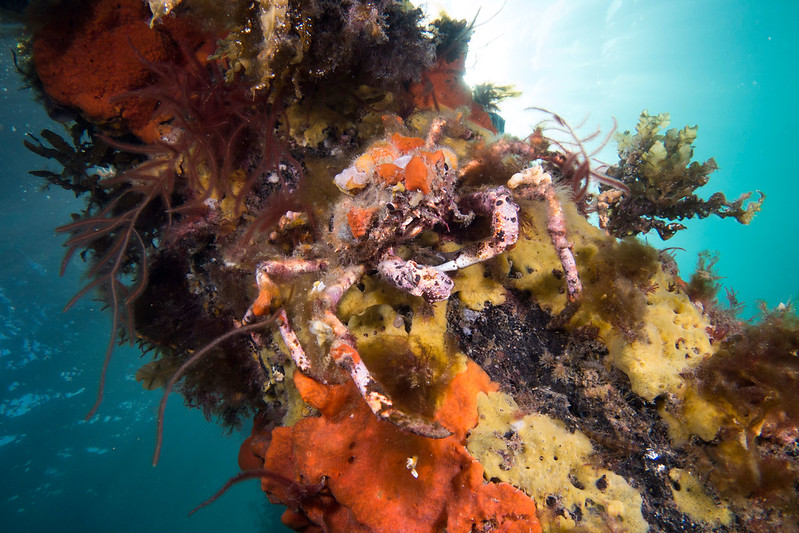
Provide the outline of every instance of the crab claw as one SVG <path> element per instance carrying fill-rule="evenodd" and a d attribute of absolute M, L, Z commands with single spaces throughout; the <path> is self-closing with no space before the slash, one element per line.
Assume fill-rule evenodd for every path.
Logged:
<path fill-rule="evenodd" d="M 449 297 L 454 287 L 454 283 L 451 278 L 436 268 L 419 264 L 412 260 L 406 261 L 395 255 L 387 255 L 378 265 L 378 270 L 382 276 L 396 287 L 412 295 L 422 297 L 429 302 L 435 302 L 445 300 Z"/>
<path fill-rule="evenodd" d="M 491 215 L 491 221 L 492 235 L 486 239 L 463 248 L 455 259 L 446 262 L 436 267 L 440 271 L 454 271 L 493 258 L 515 244 L 519 234 L 518 207 L 505 187 L 497 187 L 499 188 L 476 191 L 465 198 L 465 205 L 476 212 Z"/>

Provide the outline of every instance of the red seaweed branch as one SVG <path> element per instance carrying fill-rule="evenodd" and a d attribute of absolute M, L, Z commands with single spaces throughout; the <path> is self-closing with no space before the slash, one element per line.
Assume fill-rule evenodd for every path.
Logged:
<path fill-rule="evenodd" d="M 111 331 L 105 355 L 96 401 L 85 418 L 92 418 L 102 401 L 107 370 L 120 330 L 127 332 L 129 338 L 133 337 L 132 305 L 145 289 L 148 280 L 147 261 L 147 245 L 142 237 L 143 227 L 140 223 L 142 216 L 153 203 L 160 201 L 165 213 L 169 213 L 174 185 L 175 174 L 171 168 L 172 161 L 158 158 L 146 162 L 117 176 L 100 181 L 105 189 L 117 189 L 121 191 L 97 212 L 60 227 L 55 231 L 72 235 L 65 244 L 67 251 L 61 265 L 61 275 L 74 254 L 82 250 L 91 250 L 94 254 L 92 265 L 85 275 L 91 280 L 76 293 L 65 306 L 64 311 L 68 310 L 81 298 L 94 289 L 101 289 L 110 306 L 112 314 Z M 128 285 L 122 280 L 126 277 L 131 277 L 135 280 Z"/>

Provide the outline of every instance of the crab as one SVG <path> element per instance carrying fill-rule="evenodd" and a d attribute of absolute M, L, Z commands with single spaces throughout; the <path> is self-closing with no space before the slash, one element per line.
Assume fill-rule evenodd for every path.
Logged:
<path fill-rule="evenodd" d="M 444 438 L 451 433 L 439 424 L 399 410 L 373 377 L 359 355 L 354 338 L 336 314 L 339 299 L 367 272 L 376 272 L 390 285 L 429 302 L 447 300 L 455 285 L 447 273 L 493 258 L 516 243 L 519 231 L 518 207 L 507 187 L 484 188 L 463 192 L 459 190 L 458 159 L 452 151 L 436 144 L 444 126 L 443 120 L 435 120 L 426 139 L 396 133 L 387 139 L 377 142 L 334 178 L 335 184 L 345 193 L 333 208 L 330 223 L 314 250 L 316 257 L 287 257 L 264 261 L 257 265 L 255 275 L 259 293 L 241 321 L 246 324 L 273 312 L 278 331 L 296 367 L 305 374 L 313 374 L 313 365 L 290 323 L 285 309 L 280 307 L 278 283 L 306 273 L 325 273 L 314 285 L 309 296 L 312 306 L 309 328 L 319 344 L 329 348 L 328 353 L 337 366 L 346 371 L 375 415 L 415 434 L 435 438 Z M 491 233 L 485 239 L 466 244 L 449 259 L 434 265 L 401 256 L 400 247 L 417 249 L 416 237 L 426 230 L 450 230 L 452 225 L 467 227 L 477 216 L 490 218 Z M 297 213 L 286 213 L 286 220 L 297 220 Z"/>

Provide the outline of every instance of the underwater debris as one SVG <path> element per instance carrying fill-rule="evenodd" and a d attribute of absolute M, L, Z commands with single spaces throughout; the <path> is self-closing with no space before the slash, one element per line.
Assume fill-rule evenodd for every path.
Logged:
<path fill-rule="evenodd" d="M 97 291 L 112 313 L 112 329 L 105 363 L 118 339 L 132 340 L 152 356 L 135 375 L 145 389 L 164 388 L 153 461 L 157 461 L 164 430 L 163 408 L 172 390 L 229 429 L 253 417 L 253 434 L 241 445 L 240 473 L 226 485 L 257 477 L 270 498 L 287 506 L 283 521 L 297 530 L 368 531 L 512 531 L 597 530 L 720 531 L 793 525 L 798 501 L 795 392 L 796 320 L 791 308 L 771 311 L 756 325 L 738 320 L 734 295 L 727 310 L 719 308 L 713 256 L 703 256 L 692 280 L 683 282 L 670 259 L 634 237 L 655 228 L 666 239 L 680 229 L 679 219 L 714 214 L 748 223 L 763 201 L 694 196 L 716 164 L 691 162 L 696 128 L 662 132 L 667 116 L 642 114 L 637 133 L 618 135 L 621 163 L 608 169 L 594 159 L 615 131 L 583 133 L 556 113 L 536 108 L 548 117 L 526 140 L 497 135 L 496 99 L 510 95 L 507 86 L 487 85 L 472 92 L 462 79 L 473 23 L 443 17 L 425 27 L 420 10 L 405 2 L 239 1 L 221 5 L 195 0 L 120 3 L 120 19 L 110 24 L 110 3 L 60 2 L 48 15 L 76 21 L 69 35 L 53 31 L 52 19 L 35 27 L 31 81 L 51 104 L 78 110 L 65 138 L 49 129 L 26 140 L 26 148 L 64 167 L 32 174 L 87 199 L 85 212 L 66 226 L 68 254 L 88 261 L 89 280 L 75 298 Z M 119 45 L 97 65 L 119 64 L 106 81 L 98 80 L 95 55 L 78 53 L 94 37 Z M 596 207 L 604 232 L 586 217 Z M 85 91 L 74 81 L 86 75 Z"/>

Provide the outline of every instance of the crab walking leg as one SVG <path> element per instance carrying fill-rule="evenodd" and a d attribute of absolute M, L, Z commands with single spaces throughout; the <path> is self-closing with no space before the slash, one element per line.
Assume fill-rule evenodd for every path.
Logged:
<path fill-rule="evenodd" d="M 566 275 L 567 285 L 567 296 L 570 302 L 578 302 L 582 293 L 582 286 L 573 252 L 573 244 L 567 238 L 566 222 L 562 207 L 555 193 L 554 187 L 550 182 L 543 192 L 548 205 L 548 221 L 547 228 Z"/>
<path fill-rule="evenodd" d="M 442 136 L 447 122 L 447 120 L 437 116 L 432 122 L 425 143 L 425 148 L 429 150 L 434 148 L 438 143 Z"/>
<path fill-rule="evenodd" d="M 273 279 L 286 279 L 301 274 L 323 270 L 328 266 L 325 260 L 309 260 L 292 258 L 279 261 L 265 261 L 258 264 L 256 268 L 256 281 L 260 294 L 247 311 L 242 320 L 243 325 L 252 323 L 256 317 L 265 315 L 279 305 L 280 293 Z"/>
<path fill-rule="evenodd" d="M 513 189 L 520 187 L 526 187 L 520 192 L 524 196 L 536 200 L 546 200 L 548 210 L 548 220 L 547 229 L 564 270 L 567 282 L 567 295 L 569 302 L 574 303 L 579 301 L 582 293 L 582 286 L 573 252 L 573 244 L 568 241 L 565 216 L 560 202 L 555 191 L 551 176 L 543 171 L 541 165 L 534 165 L 512 176 L 508 182 L 508 186 Z"/>
<path fill-rule="evenodd" d="M 348 339 L 334 341 L 330 352 L 337 365 L 348 372 L 363 398 L 376 416 L 412 433 L 429 438 L 444 438 L 452 434 L 451 432 L 436 422 L 427 421 L 404 412 L 394 407 L 392 400 L 385 394 L 381 386 L 375 382 L 356 349 L 352 345 Z"/>
<path fill-rule="evenodd" d="M 412 260 L 406 261 L 390 252 L 378 263 L 378 270 L 381 276 L 398 288 L 412 295 L 424 297 L 428 302 L 433 302 L 445 300 L 449 297 L 454 286 L 454 282 L 445 274 L 436 268 L 419 264 Z"/>
<path fill-rule="evenodd" d="M 319 295 L 314 303 L 314 313 L 331 332 L 334 338 L 330 350 L 330 354 L 336 364 L 350 374 L 359 391 L 373 412 L 379 416 L 382 411 L 393 408 L 393 403 L 374 380 L 362 360 L 354 345 L 354 341 L 346 325 L 336 316 L 335 311 L 342 296 L 362 275 L 365 267 L 359 265 L 346 268 L 344 272 L 338 275 L 336 281 L 325 286 L 319 291 Z"/>
<path fill-rule="evenodd" d="M 277 315 L 276 320 L 281 337 L 289 352 L 290 357 L 294 362 L 298 369 L 307 374 L 311 368 L 311 364 L 294 331 L 289 323 L 285 309 L 281 309 Z"/>
<path fill-rule="evenodd" d="M 330 329 L 334 338 L 339 339 L 349 335 L 349 329 L 338 318 L 335 313 L 339 302 L 345 292 L 361 278 L 366 269 L 361 265 L 354 265 L 346 268 L 341 272 L 336 272 L 335 281 L 325 284 L 315 285 L 314 294 L 318 294 L 314 302 L 314 315 Z"/>
<path fill-rule="evenodd" d="M 364 267 L 359 265 L 348 268 L 338 276 L 336 282 L 325 286 L 320 292 L 315 303 L 315 312 L 335 336 L 330 349 L 330 354 L 336 364 L 350 375 L 364 400 L 375 415 L 413 433 L 432 438 L 444 438 L 452 433 L 437 423 L 414 417 L 395 408 L 392 401 L 371 375 L 355 347 L 355 342 L 347 327 L 339 319 L 335 313 L 339 301 L 348 288 L 360 279 L 364 271 Z"/>
<path fill-rule="evenodd" d="M 323 322 L 329 326 L 337 337 L 346 335 L 348 331 L 345 325 L 340 322 L 333 311 L 346 290 L 359 279 L 363 272 L 363 267 L 358 266 L 347 269 L 342 276 L 338 276 L 338 281 L 322 290 L 320 295 L 315 302 L 317 312 L 321 313 L 324 318 Z M 258 285 L 262 292 L 272 291 L 274 285 L 271 281 L 269 274 L 286 277 L 290 274 L 297 274 L 317 270 L 324 264 L 318 261 L 292 260 L 289 264 L 282 262 L 270 261 L 259 264 L 256 271 Z M 278 330 L 291 358 L 299 370 L 307 374 L 311 369 L 311 363 L 295 332 L 289 322 L 285 309 L 280 309 L 276 316 Z M 256 300 L 245 315 L 243 323 L 254 320 L 259 311 Z"/>
<path fill-rule="evenodd" d="M 519 231 L 518 214 L 518 207 L 512 199 L 508 190 L 503 187 L 494 189 L 477 191 L 467 197 L 467 206 L 475 211 L 491 215 L 491 224 L 492 234 L 489 238 L 464 248 L 455 259 L 444 263 L 436 267 L 440 271 L 454 271 L 492 258 L 500 254 L 506 249 L 516 243 Z"/>

